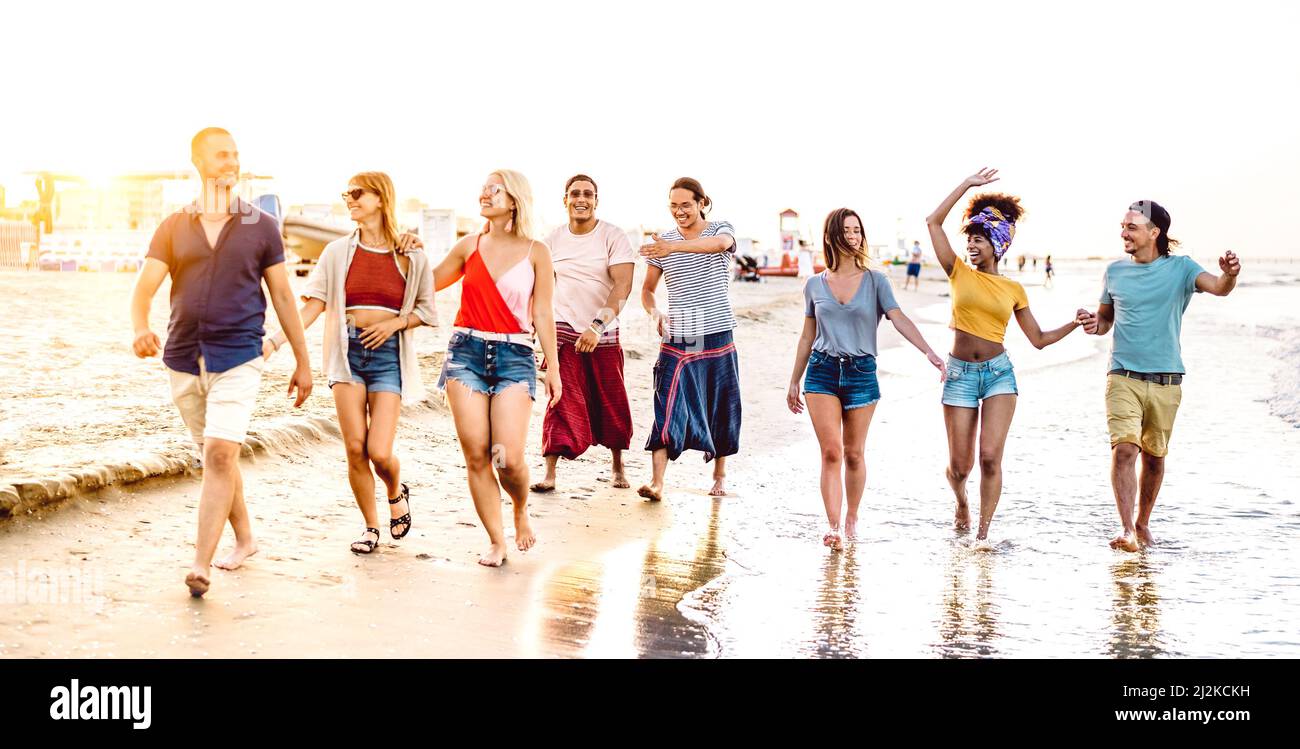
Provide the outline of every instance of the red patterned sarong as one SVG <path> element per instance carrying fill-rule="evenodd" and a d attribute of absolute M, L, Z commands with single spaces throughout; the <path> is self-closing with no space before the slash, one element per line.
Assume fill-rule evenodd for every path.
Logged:
<path fill-rule="evenodd" d="M 617 329 L 602 336 L 595 350 L 588 353 L 578 353 L 574 347 L 580 335 L 566 324 L 556 322 L 557 343 L 562 395 L 558 403 L 547 410 L 543 425 L 543 454 L 573 459 L 583 454 L 589 447 L 597 445 L 616 450 L 629 449 L 632 433 L 632 423 L 624 380 L 624 358 Z"/>

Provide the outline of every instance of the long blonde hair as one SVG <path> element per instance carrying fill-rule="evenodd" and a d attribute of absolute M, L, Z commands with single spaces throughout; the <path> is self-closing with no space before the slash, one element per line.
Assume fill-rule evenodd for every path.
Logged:
<path fill-rule="evenodd" d="M 381 202 L 380 210 L 383 234 L 393 246 L 397 245 L 400 233 L 396 216 L 396 206 L 395 189 L 391 178 L 384 172 L 373 171 L 358 173 L 351 178 L 349 182 L 377 194 Z"/>
<path fill-rule="evenodd" d="M 510 198 L 515 202 L 515 208 L 512 214 L 510 231 L 517 237 L 531 239 L 535 238 L 535 218 L 533 212 L 531 187 L 525 176 L 519 172 L 507 169 L 498 169 L 490 174 L 500 177 Z"/>

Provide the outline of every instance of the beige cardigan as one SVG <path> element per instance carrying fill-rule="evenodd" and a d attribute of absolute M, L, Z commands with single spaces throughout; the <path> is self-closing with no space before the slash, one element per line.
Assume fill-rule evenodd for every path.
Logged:
<path fill-rule="evenodd" d="M 352 379 L 347 357 L 348 337 L 344 311 L 346 296 L 344 286 L 348 271 L 359 240 L 359 229 L 328 244 L 310 274 L 301 295 L 304 302 L 315 297 L 326 304 L 324 316 L 323 367 L 328 381 L 347 381 Z M 437 326 L 438 322 L 434 299 L 434 284 L 429 257 L 422 251 L 417 250 L 407 253 L 410 259 L 405 293 L 400 315 L 414 314 L 426 325 Z M 416 404 L 425 397 L 414 342 L 414 329 L 409 328 L 399 332 L 402 387 L 401 400 L 404 405 Z"/>

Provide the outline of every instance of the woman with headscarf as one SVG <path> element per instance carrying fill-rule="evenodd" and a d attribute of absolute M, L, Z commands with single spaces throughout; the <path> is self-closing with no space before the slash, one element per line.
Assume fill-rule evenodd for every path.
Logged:
<path fill-rule="evenodd" d="M 977 444 L 980 469 L 980 518 L 976 542 L 987 547 L 988 532 L 1002 489 L 1001 460 L 1018 392 L 1013 366 L 1002 343 L 1008 322 L 1013 315 L 1029 340 L 1039 350 L 1062 339 L 1079 325 L 1075 320 L 1051 331 L 1043 331 L 1033 315 L 1022 285 L 999 274 L 998 265 L 1011 245 L 1017 222 L 1024 214 L 1018 197 L 997 193 L 976 195 L 968 205 L 964 229 L 970 266 L 956 256 L 942 227 L 945 217 L 969 189 L 997 181 L 997 169 L 983 169 L 963 181 L 926 220 L 937 258 L 950 280 L 954 337 L 942 398 L 950 455 L 947 477 L 957 500 L 955 524 L 959 531 L 969 530 L 970 520 L 965 483 L 974 466 Z"/>

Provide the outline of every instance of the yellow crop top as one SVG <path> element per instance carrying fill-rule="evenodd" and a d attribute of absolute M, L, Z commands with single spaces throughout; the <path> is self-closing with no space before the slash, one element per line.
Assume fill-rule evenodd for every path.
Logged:
<path fill-rule="evenodd" d="M 973 269 L 960 259 L 956 259 L 949 277 L 952 302 L 952 321 L 950 327 L 990 341 L 1001 343 L 1004 338 L 1007 325 L 1014 311 L 1028 307 L 1027 296 L 1021 284 L 1003 276 L 983 273 Z"/>

